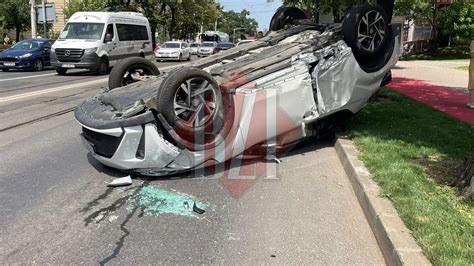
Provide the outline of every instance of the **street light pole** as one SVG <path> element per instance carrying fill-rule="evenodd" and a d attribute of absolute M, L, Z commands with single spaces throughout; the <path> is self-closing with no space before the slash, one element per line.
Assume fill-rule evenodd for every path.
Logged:
<path fill-rule="evenodd" d="M 46 9 L 45 0 L 42 0 L 43 16 L 43 24 L 44 34 L 44 38 L 48 38 L 47 25 Z"/>
<path fill-rule="evenodd" d="M 35 0 L 30 0 L 30 4 L 31 10 L 30 8 L 31 19 L 31 23 L 32 37 L 34 40 L 37 36 L 37 30 L 36 17 Z"/>

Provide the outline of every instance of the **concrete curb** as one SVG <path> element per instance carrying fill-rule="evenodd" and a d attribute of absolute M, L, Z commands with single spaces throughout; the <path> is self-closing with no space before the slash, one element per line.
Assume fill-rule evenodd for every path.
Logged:
<path fill-rule="evenodd" d="M 353 144 L 351 140 L 344 136 L 338 136 L 334 146 L 346 173 L 350 180 L 361 207 L 376 238 L 387 264 L 390 265 L 431 265 L 412 236 L 410 231 L 404 224 L 391 202 L 387 199 L 379 197 L 380 188 L 371 178 L 369 172 L 362 162 L 358 158 L 359 153 Z"/>

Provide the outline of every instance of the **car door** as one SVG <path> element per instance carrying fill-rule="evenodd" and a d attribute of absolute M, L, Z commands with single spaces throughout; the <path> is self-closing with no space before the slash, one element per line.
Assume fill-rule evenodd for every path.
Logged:
<path fill-rule="evenodd" d="M 43 52 L 42 50 L 44 66 L 49 66 L 50 64 L 50 53 L 51 47 L 52 45 L 50 41 L 46 41 L 43 45 Z"/>
<path fill-rule="evenodd" d="M 120 59 L 120 52 L 121 52 L 118 46 L 118 39 L 117 37 L 115 28 L 113 23 L 109 23 L 106 28 L 106 29 L 103 40 L 103 45 L 104 49 L 107 53 L 109 60 L 109 66 L 117 65 L 116 64 L 118 59 Z M 112 35 L 111 41 L 106 41 L 108 33 Z"/>
<path fill-rule="evenodd" d="M 189 47 L 187 43 L 182 43 L 184 58 L 186 58 L 190 57 L 190 51 Z"/>

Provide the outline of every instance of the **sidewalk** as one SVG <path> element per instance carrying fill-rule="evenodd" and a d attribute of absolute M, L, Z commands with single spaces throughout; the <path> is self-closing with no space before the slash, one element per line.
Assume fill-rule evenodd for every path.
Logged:
<path fill-rule="evenodd" d="M 474 126 L 474 109 L 467 108 L 468 96 L 466 88 L 468 76 L 467 71 L 463 71 L 455 69 L 439 67 L 436 61 L 425 61 L 405 62 L 401 61 L 393 71 L 393 80 L 387 87 L 438 110 L 446 113 L 462 121 L 470 124 Z"/>

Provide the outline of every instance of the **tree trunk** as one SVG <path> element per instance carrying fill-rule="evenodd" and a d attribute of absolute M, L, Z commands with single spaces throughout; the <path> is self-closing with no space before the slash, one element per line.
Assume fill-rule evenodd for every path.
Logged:
<path fill-rule="evenodd" d="M 474 146 L 469 157 L 464 164 L 461 175 L 460 176 L 455 182 L 455 184 L 458 188 L 463 189 L 462 196 L 463 198 L 468 200 L 470 199 L 474 199 Z"/>
<path fill-rule="evenodd" d="M 21 29 L 20 27 L 16 27 L 16 42 L 19 42 L 20 41 L 20 37 Z"/>
<path fill-rule="evenodd" d="M 151 26 L 152 47 L 153 51 L 155 50 L 156 46 L 156 26 L 154 25 Z"/>
<path fill-rule="evenodd" d="M 177 8 L 172 6 L 173 7 L 170 7 L 171 14 L 171 18 L 169 30 L 169 35 L 172 41 L 175 37 L 176 21 L 176 16 Z"/>

